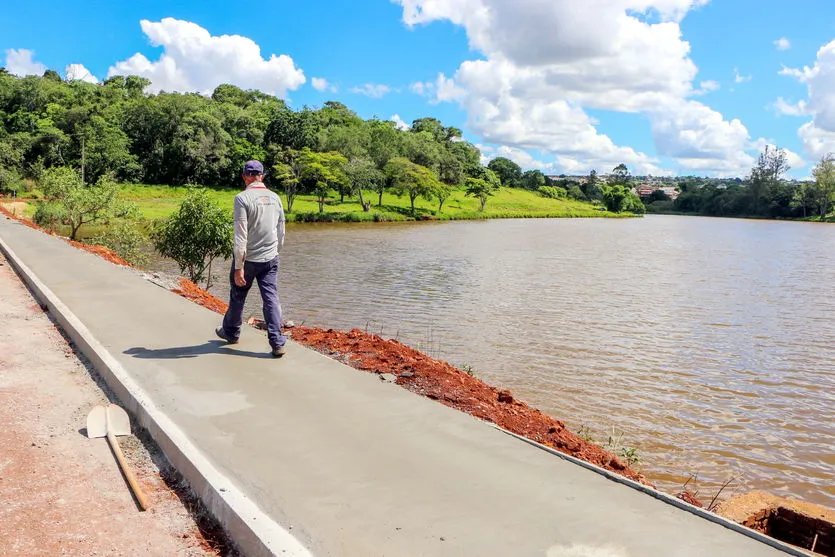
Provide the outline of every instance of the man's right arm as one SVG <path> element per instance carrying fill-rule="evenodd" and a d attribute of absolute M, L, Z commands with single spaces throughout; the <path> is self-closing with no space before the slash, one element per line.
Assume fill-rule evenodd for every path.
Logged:
<path fill-rule="evenodd" d="M 236 196 L 234 203 L 234 248 L 233 253 L 235 269 L 243 269 L 246 256 L 248 229 L 248 217 L 244 200 L 241 196 Z"/>

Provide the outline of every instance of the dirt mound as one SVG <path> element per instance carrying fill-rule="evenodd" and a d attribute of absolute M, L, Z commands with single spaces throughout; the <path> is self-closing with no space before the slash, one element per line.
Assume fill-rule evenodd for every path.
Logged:
<path fill-rule="evenodd" d="M 179 279 L 180 288 L 171 291 L 182 296 L 200 305 L 218 313 L 223 314 L 227 311 L 228 304 L 199 287 L 189 280 L 184 278 Z"/>
<path fill-rule="evenodd" d="M 297 326 L 291 329 L 294 340 L 361 370 L 381 374 L 386 373 L 395 375 L 397 384 L 415 393 L 427 397 L 545 445 L 572 456 L 648 485 L 652 485 L 639 473 L 633 470 L 615 456 L 598 446 L 584 440 L 566 428 L 565 424 L 514 398 L 509 391 L 496 389 L 446 362 L 434 359 L 395 340 L 389 340 L 355 329 L 348 332 Z"/>

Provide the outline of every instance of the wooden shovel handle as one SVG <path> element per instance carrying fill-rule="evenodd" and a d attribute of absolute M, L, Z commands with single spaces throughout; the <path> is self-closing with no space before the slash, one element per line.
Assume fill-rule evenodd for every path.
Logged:
<path fill-rule="evenodd" d="M 148 509 L 150 505 L 144 493 L 141 489 L 132 471 L 126 461 L 116 438 L 111 432 L 107 432 L 107 438 L 113 450 L 121 469 L 125 476 L 138 502 L 141 510 L 144 511 Z"/>

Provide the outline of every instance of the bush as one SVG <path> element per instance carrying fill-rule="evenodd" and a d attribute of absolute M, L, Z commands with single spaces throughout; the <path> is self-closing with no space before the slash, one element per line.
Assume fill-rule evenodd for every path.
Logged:
<path fill-rule="evenodd" d="M 92 239 L 92 244 L 102 245 L 112 250 L 123 259 L 132 265 L 138 267 L 147 263 L 148 257 L 142 248 L 148 243 L 147 239 L 138 228 L 135 223 L 129 222 L 121 222 L 108 228 L 103 234 L 99 235 Z"/>
<path fill-rule="evenodd" d="M 0 193 L 6 193 L 10 194 L 13 192 L 18 192 L 23 188 L 23 183 L 17 171 L 10 169 L 0 168 Z"/>
<path fill-rule="evenodd" d="M 568 191 L 568 196 L 576 200 L 587 201 L 588 199 L 581 189 L 578 185 L 573 185 Z"/>
<path fill-rule="evenodd" d="M 192 190 L 173 215 L 157 225 L 152 235 L 155 250 L 161 255 L 175 260 L 180 267 L 180 272 L 187 272 L 190 280 L 196 284 L 206 278 L 206 289 L 210 287 L 212 262 L 216 257 L 227 258 L 232 255 L 234 238 L 231 215 L 211 200 L 206 190 Z"/>
<path fill-rule="evenodd" d="M 56 231 L 59 225 L 64 223 L 67 219 L 67 212 L 65 208 L 61 203 L 53 201 L 40 202 L 33 217 L 34 222 L 39 226 L 52 232 Z"/>
<path fill-rule="evenodd" d="M 541 186 L 537 191 L 540 195 L 547 198 L 556 199 L 561 199 L 567 197 L 568 193 L 565 189 L 560 187 L 554 186 Z"/>

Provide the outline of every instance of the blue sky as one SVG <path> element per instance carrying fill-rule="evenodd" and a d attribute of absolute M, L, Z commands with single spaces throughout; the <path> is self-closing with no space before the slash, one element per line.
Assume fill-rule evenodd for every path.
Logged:
<path fill-rule="evenodd" d="M 334 0 L 235 2 L 201 1 L 67 2 L 45 0 L 7 5 L 0 17 L 0 56 L 10 72 L 23 74 L 51 68 L 65 75 L 70 64 L 81 64 L 69 73 L 76 77 L 103 79 L 112 73 L 140 73 L 152 79 L 154 89 L 208 91 L 223 81 L 274 92 L 297 107 L 338 99 L 365 117 L 399 118 L 406 122 L 430 115 L 463 129 L 467 139 L 481 146 L 487 156 L 507 155 L 527 168 L 540 168 L 549 173 L 584 173 L 593 168 L 605 173 L 621 161 L 640 174 L 744 175 L 766 142 L 789 149 L 794 176 L 807 177 L 814 162 L 835 147 L 835 4 L 830 0 L 797 0 L 789 6 L 745 0 L 589 0 L 582 8 L 576 0 Z"/>

